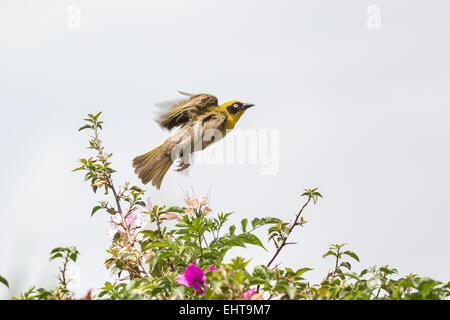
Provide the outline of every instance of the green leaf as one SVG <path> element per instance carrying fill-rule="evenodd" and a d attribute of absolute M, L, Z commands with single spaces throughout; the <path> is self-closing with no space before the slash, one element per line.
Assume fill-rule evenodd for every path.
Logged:
<path fill-rule="evenodd" d="M 91 216 L 91 217 L 99 210 L 103 208 L 102 206 L 96 206 L 92 209 Z"/>
<path fill-rule="evenodd" d="M 253 219 L 251 223 L 253 228 L 255 229 L 257 227 L 269 224 L 276 224 L 281 222 L 281 220 L 277 218 L 271 217 L 265 217 L 263 218 L 257 218 Z"/>
<path fill-rule="evenodd" d="M 335 252 L 334 252 L 330 250 L 331 251 L 329 251 L 322 256 L 322 258 L 326 258 L 328 256 L 332 256 L 330 255 L 335 256 L 336 256 Z"/>
<path fill-rule="evenodd" d="M 266 250 L 266 249 L 260 240 L 257 236 L 250 233 L 243 233 L 238 236 L 238 239 L 244 243 L 246 243 L 256 245 Z"/>
<path fill-rule="evenodd" d="M 343 252 L 343 254 L 348 256 L 359 262 L 360 261 L 359 258 L 356 253 L 346 250 L 348 251 Z"/>
<path fill-rule="evenodd" d="M 130 191 L 131 190 L 138 192 L 142 192 L 142 189 L 137 186 L 134 186 L 130 187 Z"/>
<path fill-rule="evenodd" d="M 242 231 L 245 232 L 246 232 L 246 228 L 248 223 L 248 220 L 246 219 L 242 219 L 244 220 L 241 220 Z"/>
<path fill-rule="evenodd" d="M 57 247 L 53 249 L 52 249 L 50 253 L 51 254 L 58 252 L 65 251 L 65 248 L 61 247 Z"/>
<path fill-rule="evenodd" d="M 351 264 L 348 262 L 344 262 L 340 263 L 340 266 L 347 268 L 349 270 L 351 270 Z"/>
<path fill-rule="evenodd" d="M 144 245 L 143 244 L 142 251 L 146 251 L 153 248 L 162 247 L 170 247 L 170 244 L 166 242 L 155 242 L 151 243 L 148 243 Z"/>
<path fill-rule="evenodd" d="M 312 270 L 314 269 L 310 268 L 305 267 L 305 268 L 298 269 L 295 274 L 297 276 L 301 276 L 302 274 Z"/>
<path fill-rule="evenodd" d="M 49 260 L 51 261 L 57 258 L 63 258 L 63 255 L 60 253 L 56 253 L 55 255 L 51 256 Z"/>
<path fill-rule="evenodd" d="M 258 265 L 257 267 L 256 265 L 253 271 L 253 276 L 256 277 L 260 278 L 267 279 L 271 278 L 272 272 L 272 271 L 265 266 L 263 265 Z"/>
<path fill-rule="evenodd" d="M 181 207 L 177 206 L 172 206 L 163 211 L 161 211 L 161 213 L 170 212 L 180 213 L 184 213 L 185 211 L 185 209 Z"/>
<path fill-rule="evenodd" d="M 78 255 L 75 253 L 74 253 L 69 256 L 72 261 L 75 262 L 76 262 L 77 258 Z"/>
<path fill-rule="evenodd" d="M 9 288 L 9 284 L 7 280 L 2 276 L 0 274 L 0 282 L 4 284 L 5 286 Z"/>
<path fill-rule="evenodd" d="M 109 281 L 105 283 L 105 289 L 111 291 L 115 288 L 114 287 L 111 282 L 110 283 Z"/>
<path fill-rule="evenodd" d="M 71 247 L 67 249 L 70 249 L 70 253 L 69 258 L 74 262 L 76 262 L 77 258 L 79 254 L 79 251 L 75 248 L 77 247 Z"/>
<path fill-rule="evenodd" d="M 100 113 L 97 113 L 94 117 L 95 120 L 97 120 L 102 113 L 103 112 L 98 112 Z"/>
<path fill-rule="evenodd" d="M 78 131 L 81 131 L 88 128 L 92 129 L 92 126 L 88 124 L 87 124 L 83 126 L 78 129 Z"/>

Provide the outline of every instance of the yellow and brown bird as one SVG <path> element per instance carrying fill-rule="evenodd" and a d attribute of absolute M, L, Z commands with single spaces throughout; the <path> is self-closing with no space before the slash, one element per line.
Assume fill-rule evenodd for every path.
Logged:
<path fill-rule="evenodd" d="M 229 131 L 233 129 L 244 112 L 254 104 L 248 104 L 235 100 L 219 105 L 218 100 L 215 96 L 207 94 L 188 94 L 180 91 L 180 93 L 188 96 L 189 98 L 173 105 L 169 111 L 160 116 L 158 122 L 162 128 L 171 129 L 176 127 L 180 127 L 174 134 L 167 139 L 158 147 L 142 155 L 136 157 L 133 161 L 133 165 L 136 173 L 144 184 L 151 182 L 158 190 L 166 173 L 176 159 L 181 161 L 176 171 L 182 171 L 190 166 L 189 160 L 192 153 L 204 149 L 208 146 L 224 137 Z"/>

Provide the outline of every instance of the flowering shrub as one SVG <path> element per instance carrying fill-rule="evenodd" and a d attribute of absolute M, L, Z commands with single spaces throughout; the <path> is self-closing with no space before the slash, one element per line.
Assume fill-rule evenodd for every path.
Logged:
<path fill-rule="evenodd" d="M 88 148 L 94 151 L 94 155 L 80 160 L 81 166 L 73 170 L 83 172 L 85 181 L 89 182 L 93 192 L 103 192 L 104 196 L 91 211 L 91 216 L 103 212 L 109 216 L 111 244 L 107 251 L 109 255 L 104 265 L 112 273 L 114 281 L 108 282 L 93 295 L 89 292 L 84 299 L 244 299 L 251 300 L 274 299 L 447 299 L 450 295 L 450 283 L 445 284 L 431 279 L 411 274 L 405 277 L 398 277 L 396 269 L 375 266 L 364 269 L 359 273 L 351 272 L 352 263 L 360 261 L 358 255 L 346 249 L 346 244 L 332 244 L 323 257 L 333 259 L 333 267 L 320 283 L 312 284 L 303 277 L 311 269 L 306 267 L 296 270 L 286 267 L 282 267 L 273 264 L 284 247 L 296 244 L 288 241 L 291 234 L 306 223 L 301 214 L 309 205 L 316 204 L 322 196 L 316 189 L 307 189 L 302 195 L 305 201 L 291 224 L 274 217 L 264 217 L 251 220 L 242 219 L 239 226 L 226 224 L 231 213 L 213 213 L 208 206 L 209 198 L 196 199 L 186 195 L 184 207 L 154 205 L 145 195 L 145 191 L 139 187 L 128 183 L 118 186 L 112 178 L 115 170 L 111 168 L 111 153 L 105 152 L 99 134 L 103 124 L 99 113 L 85 118 L 86 124 L 78 130 L 90 130 L 91 135 Z M 68 264 L 76 262 L 79 252 L 73 247 L 52 249 L 49 260 L 62 260 L 57 288 L 50 290 L 32 287 L 16 299 L 74 299 L 74 294 L 67 289 L 68 282 L 66 270 Z M 267 242 L 273 243 L 275 247 L 272 257 L 265 265 L 259 265 L 250 270 L 248 266 L 249 260 L 242 257 L 231 257 L 227 254 L 234 247 L 256 246 L 266 249 L 265 244 L 254 232 L 261 228 L 267 229 Z M 175 226 L 169 228 L 169 220 L 177 221 Z M 7 280 L 0 276 L 0 282 L 8 286 Z"/>

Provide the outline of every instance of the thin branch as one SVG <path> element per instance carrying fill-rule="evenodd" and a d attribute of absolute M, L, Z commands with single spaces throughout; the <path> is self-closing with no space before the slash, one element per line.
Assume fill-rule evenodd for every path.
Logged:
<path fill-rule="evenodd" d="M 62 269 L 60 269 L 60 275 L 59 279 L 61 286 L 63 289 L 67 289 L 67 281 L 66 277 L 67 265 L 69 261 L 69 257 L 70 253 L 68 250 L 65 254 L 64 261 Z"/>
<path fill-rule="evenodd" d="M 276 258 L 287 243 L 288 238 L 292 231 L 297 225 L 298 220 L 303 211 L 309 203 L 311 201 L 312 197 L 310 195 L 307 200 L 300 210 L 296 216 L 294 223 L 291 226 L 286 237 L 283 240 L 279 246 L 278 246 L 276 251 L 274 255 L 270 260 L 266 266 L 269 267 Z"/>
<path fill-rule="evenodd" d="M 131 204 L 129 209 L 125 213 L 122 209 L 121 204 L 121 200 L 123 196 L 123 191 L 117 192 L 111 177 L 111 172 L 106 171 L 103 175 L 103 177 L 106 181 L 105 189 L 110 188 L 113 194 L 115 200 L 116 206 L 116 212 L 119 214 L 121 222 L 116 224 L 121 225 L 125 232 L 127 237 L 126 242 L 131 246 L 133 246 L 136 240 L 132 235 L 130 228 L 126 220 L 127 218 L 135 209 L 132 207 L 134 203 Z M 94 130 L 93 143 L 93 147 L 97 150 L 99 159 L 102 163 L 105 167 L 107 163 L 107 157 L 105 157 L 104 150 L 101 141 L 99 137 L 98 128 L 98 124 L 94 121 L 93 132 Z M 138 263 L 144 273 L 147 277 L 151 276 L 147 270 L 144 266 L 142 260 L 138 257 Z"/>

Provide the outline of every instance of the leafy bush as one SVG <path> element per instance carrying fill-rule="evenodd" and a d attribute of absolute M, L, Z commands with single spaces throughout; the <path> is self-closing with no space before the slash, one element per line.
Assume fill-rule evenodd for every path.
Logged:
<path fill-rule="evenodd" d="M 285 246 L 296 244 L 288 241 L 291 234 L 306 223 L 301 214 L 312 204 L 316 204 L 322 196 L 316 189 L 307 189 L 301 196 L 306 200 L 291 223 L 272 217 L 256 218 L 252 220 L 242 219 L 239 225 L 226 226 L 231 213 L 213 214 L 208 206 L 208 198 L 196 199 L 186 196 L 185 207 L 153 205 L 149 199 L 144 200 L 145 191 L 138 186 L 126 183 L 118 188 L 112 178 L 115 170 L 111 168 L 111 153 L 105 152 L 99 135 L 103 122 L 99 120 L 101 113 L 85 118 L 86 124 L 78 130 L 90 130 L 91 134 L 88 148 L 94 151 L 95 155 L 80 160 L 81 166 L 73 171 L 82 171 L 93 192 L 104 191 L 104 198 L 91 210 L 91 216 L 103 212 L 109 215 L 112 239 L 105 265 L 113 274 L 114 282 L 108 282 L 92 297 L 90 291 L 84 299 L 281 299 L 444 299 L 450 296 L 450 283 L 445 284 L 431 279 L 411 274 L 405 277 L 398 277 L 396 269 L 372 266 L 357 273 L 351 272 L 352 263 L 360 261 L 358 255 L 346 249 L 346 244 L 333 244 L 323 256 L 324 259 L 333 258 L 333 268 L 320 283 L 312 284 L 303 277 L 311 269 L 306 267 L 295 270 L 272 265 Z M 31 287 L 16 299 L 74 299 L 74 294 L 67 289 L 67 264 L 76 262 L 79 253 L 74 247 L 53 249 L 50 253 L 50 260 L 58 259 L 63 262 L 58 276 L 59 286 L 53 290 Z M 267 229 L 267 241 L 274 244 L 275 252 L 266 265 L 258 265 L 251 270 L 247 267 L 249 260 L 242 257 L 228 257 L 227 253 L 234 247 L 258 246 L 265 249 L 265 244 L 254 232 L 261 228 Z M 174 227 L 169 227 L 171 219 L 177 222 Z M 6 279 L 0 277 L 0 282 L 8 285 Z"/>

